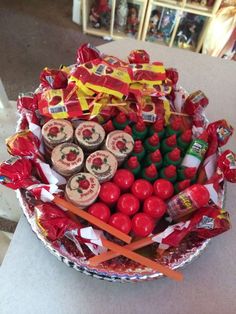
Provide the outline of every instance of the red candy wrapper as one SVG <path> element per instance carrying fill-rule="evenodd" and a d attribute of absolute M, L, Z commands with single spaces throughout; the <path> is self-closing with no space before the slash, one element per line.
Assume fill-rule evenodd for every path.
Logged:
<path fill-rule="evenodd" d="M 97 59 L 79 66 L 73 72 L 71 76 L 70 81 L 74 81 L 78 87 L 82 89 L 86 94 L 90 95 L 92 90 L 98 93 L 106 93 L 114 96 L 118 98 L 122 98 L 124 96 L 128 96 L 129 90 L 129 83 L 131 82 L 130 75 L 130 69 L 127 67 L 117 67 L 100 60 L 101 59 Z"/>
<path fill-rule="evenodd" d="M 18 157 L 14 157 L 4 162 L 0 166 L 0 183 L 5 186 L 15 190 L 18 189 L 24 189 L 28 191 L 33 195 L 35 199 L 44 201 L 52 201 L 54 197 L 53 194 L 60 192 L 56 184 L 43 184 L 32 175 L 32 164 L 31 160 L 23 158 Z"/>
<path fill-rule="evenodd" d="M 5 186 L 15 190 L 21 188 L 23 188 L 36 183 L 38 182 L 32 176 L 31 178 L 32 168 L 32 164 L 30 160 L 18 157 L 13 157 L 2 163 L 0 165 L 0 183 Z"/>
<path fill-rule="evenodd" d="M 138 82 L 143 84 L 160 85 L 166 78 L 166 74 L 165 69 L 162 62 L 155 62 L 155 63 L 149 64 L 130 64 L 130 68 L 132 69 L 132 82 Z"/>
<path fill-rule="evenodd" d="M 50 89 L 45 91 L 40 95 L 38 104 L 40 113 L 41 115 L 55 119 L 59 119 L 76 118 L 81 117 L 90 113 L 89 108 L 89 100 L 83 93 L 82 95 L 78 93 L 78 89 L 75 84 L 70 84 L 64 89 L 60 89 L 54 90 Z"/>
<path fill-rule="evenodd" d="M 87 245 L 92 252 L 96 255 L 107 250 L 102 247 L 101 237 L 103 233 L 90 227 L 83 228 L 81 224 L 72 220 L 59 208 L 57 206 L 50 203 L 44 203 L 46 204 L 39 205 L 35 207 L 36 217 L 36 222 L 42 234 L 48 239 L 53 242 L 56 241 L 60 241 L 64 236 L 72 241 L 73 241 L 79 251 L 83 254 L 81 244 Z"/>
<path fill-rule="evenodd" d="M 42 87 L 48 89 L 48 88 L 57 89 L 66 88 L 67 84 L 67 75 L 64 71 L 55 69 L 50 69 L 46 67 L 43 70 L 40 74 L 40 82 Z"/>
<path fill-rule="evenodd" d="M 82 45 L 77 50 L 77 63 L 82 64 L 90 61 L 101 57 L 101 54 L 98 49 L 91 45 L 92 44 L 87 43 Z"/>
<path fill-rule="evenodd" d="M 128 56 L 129 63 L 132 64 L 142 64 L 149 63 L 150 61 L 150 57 L 148 53 L 144 50 L 132 50 Z"/>
<path fill-rule="evenodd" d="M 25 156 L 33 158 L 37 157 L 44 161 L 44 158 L 42 154 L 41 154 L 39 150 L 40 144 L 41 144 L 39 140 L 31 131 L 27 130 L 16 133 L 16 134 L 13 135 L 6 139 L 7 151 L 8 149 L 9 154 L 13 155 L 14 156 L 19 156 L 23 157 Z"/>
<path fill-rule="evenodd" d="M 23 109 L 26 109 L 32 112 L 35 112 L 38 108 L 37 96 L 32 93 L 24 93 L 19 94 L 17 102 L 17 111 L 21 113 Z"/>
<path fill-rule="evenodd" d="M 167 69 L 166 70 L 166 77 L 171 81 L 173 86 L 176 86 L 177 82 L 178 82 L 179 76 L 177 69 L 173 68 L 169 68 Z"/>
<path fill-rule="evenodd" d="M 228 181 L 232 183 L 236 183 L 236 154 L 234 153 L 230 150 L 226 150 L 218 159 L 217 164 L 218 169 L 223 173 L 224 178 Z"/>
<path fill-rule="evenodd" d="M 199 90 L 189 95 L 186 100 L 183 106 L 183 112 L 188 114 L 192 116 L 197 114 L 201 114 L 204 109 L 208 104 L 209 103 L 208 99 L 203 92 Z"/>
<path fill-rule="evenodd" d="M 167 229 L 153 238 L 153 242 L 154 241 L 166 246 L 166 248 L 170 246 L 178 247 L 182 240 L 189 234 L 193 232 L 197 234 L 198 237 L 206 239 L 214 237 L 230 229 L 230 225 L 229 214 L 225 211 L 217 207 L 204 207 L 197 210 L 190 220 L 172 225 L 166 228 Z"/>
<path fill-rule="evenodd" d="M 212 177 L 215 172 L 218 154 L 218 148 L 221 147 L 226 144 L 233 133 L 233 129 L 231 125 L 225 120 L 219 120 L 217 121 L 209 124 L 206 131 L 207 131 L 209 140 L 209 146 L 202 166 L 199 172 L 198 178 L 198 182 L 203 183 L 208 179 Z"/>

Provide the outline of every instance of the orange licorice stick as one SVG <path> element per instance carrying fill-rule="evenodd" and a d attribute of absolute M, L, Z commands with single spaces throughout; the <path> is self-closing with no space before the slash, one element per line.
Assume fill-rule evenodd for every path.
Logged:
<path fill-rule="evenodd" d="M 99 255 L 94 256 L 89 259 L 89 264 L 95 266 L 101 263 L 111 259 L 119 256 L 120 254 L 116 252 L 110 251 L 106 252 L 105 252 Z M 131 243 L 123 247 L 131 251 L 134 251 L 138 249 L 149 245 L 155 242 L 152 239 L 153 235 L 152 237 L 146 237 Z"/>
<path fill-rule="evenodd" d="M 154 270 L 162 273 L 166 276 L 174 280 L 179 281 L 183 280 L 183 276 L 182 273 L 180 273 L 171 269 L 166 266 L 162 265 L 147 258 L 126 248 L 114 243 L 109 241 L 104 238 L 102 238 L 102 242 L 103 246 L 128 258 L 136 262 L 141 264 Z"/>
<path fill-rule="evenodd" d="M 86 220 L 92 224 L 107 232 L 126 243 L 130 243 L 132 239 L 131 237 L 117 229 L 111 226 L 99 219 L 80 208 L 65 200 L 56 196 L 55 196 L 53 200 L 55 204 L 64 208 Z"/>

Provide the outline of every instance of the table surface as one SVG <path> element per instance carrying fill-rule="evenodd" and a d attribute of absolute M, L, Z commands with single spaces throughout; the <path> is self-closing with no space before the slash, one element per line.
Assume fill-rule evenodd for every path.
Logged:
<path fill-rule="evenodd" d="M 236 213 L 233 205 L 235 188 L 232 184 L 227 184 L 227 190 L 226 207 L 231 214 L 233 229 L 226 233 L 214 239 L 201 257 L 193 263 L 182 270 L 185 278 L 183 282 L 179 283 L 166 279 L 161 279 L 150 282 L 131 284 L 112 283 L 95 279 L 79 273 L 60 262 L 47 251 L 32 232 L 25 218 L 21 218 L 9 250 L 0 270 L 0 313 L 28 314 L 55 313 L 60 314 L 71 313 L 89 314 L 124 313 L 156 313 L 165 314 L 196 313 L 209 314 L 236 313 L 236 265 L 235 261 L 236 251 Z M 207 110 L 207 115 L 210 121 L 226 117 L 232 124 L 236 122 L 236 111 L 235 107 L 236 97 L 236 63 L 176 49 L 130 40 L 113 42 L 99 47 L 102 51 L 123 58 L 133 49 L 145 49 L 150 53 L 152 60 L 163 61 L 166 66 L 172 66 L 178 68 L 180 73 L 180 82 L 188 91 L 203 90 L 210 99 L 210 104 Z M 236 150 L 235 136 L 227 147 Z"/>

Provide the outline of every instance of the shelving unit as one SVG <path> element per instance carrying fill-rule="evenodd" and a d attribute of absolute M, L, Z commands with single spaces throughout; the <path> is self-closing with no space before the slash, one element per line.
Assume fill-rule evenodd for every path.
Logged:
<path fill-rule="evenodd" d="M 129 6 L 133 5 L 139 8 L 138 13 L 139 26 L 137 32 L 134 37 L 124 31 L 119 31 L 116 27 L 116 12 L 118 1 L 114 0 L 111 1 L 111 16 L 110 25 L 109 29 L 95 28 L 90 25 L 89 21 L 89 17 L 90 11 L 94 1 L 90 0 L 82 0 L 83 20 L 83 32 L 89 34 L 104 37 L 104 36 L 109 37 L 112 39 L 120 39 L 130 37 L 138 39 L 141 39 L 146 10 L 148 4 L 148 0 L 128 0 L 127 2 Z"/>
<path fill-rule="evenodd" d="M 119 2 L 119 0 L 110 0 L 110 23 L 108 29 L 102 28 L 93 28 L 89 21 L 89 17 L 94 0 L 82 0 L 83 16 L 83 32 L 90 34 L 103 37 L 107 37 L 113 39 L 120 39 L 130 37 L 145 41 L 149 40 L 161 44 L 166 45 L 170 47 L 175 46 L 198 52 L 200 51 L 210 23 L 220 6 L 222 0 L 216 0 L 211 6 L 207 6 L 188 0 L 127 0 L 129 8 L 133 6 L 137 8 L 139 24 L 136 34 L 133 36 L 125 30 L 121 31 L 117 29 L 117 18 L 116 13 Z M 157 9 L 159 13 L 159 20 L 162 21 L 163 17 L 163 14 L 170 14 L 172 19 L 168 35 L 168 29 L 163 29 L 162 22 L 159 22 L 158 29 L 160 30 L 156 38 L 149 33 L 150 23 L 150 19 L 154 9 Z M 193 39 L 191 37 L 190 44 L 184 35 L 183 27 L 188 23 L 190 25 L 189 30 L 194 34 Z M 191 30 L 191 18 L 196 19 L 196 24 Z"/>
<path fill-rule="evenodd" d="M 195 15 L 200 17 L 199 27 L 201 27 L 195 44 L 192 48 L 190 45 L 187 49 L 192 50 L 198 52 L 200 51 L 211 20 L 215 15 L 220 6 L 222 0 L 215 0 L 214 4 L 210 7 L 204 6 L 200 4 L 190 2 L 186 0 L 177 1 L 173 0 L 149 0 L 146 13 L 142 36 L 142 40 L 146 40 L 155 41 L 162 44 L 168 45 L 169 47 L 176 46 L 180 48 L 186 48 L 187 45 L 181 44 L 181 39 L 178 40 L 177 36 L 181 36 L 179 31 L 182 25 L 182 19 L 187 18 L 189 14 Z M 164 39 L 163 41 L 151 37 L 148 32 L 152 13 L 154 9 L 158 9 L 162 12 L 166 10 L 174 14 L 174 11 L 170 11 L 175 9 L 175 19 L 173 23 L 173 27 L 171 30 L 168 40 Z M 166 35 L 162 37 L 165 38 Z"/>

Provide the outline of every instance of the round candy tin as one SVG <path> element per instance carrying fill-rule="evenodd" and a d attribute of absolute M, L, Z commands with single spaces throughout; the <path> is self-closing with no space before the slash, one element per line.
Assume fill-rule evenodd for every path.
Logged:
<path fill-rule="evenodd" d="M 53 148 L 59 144 L 67 142 L 72 142 L 73 138 L 73 129 L 72 125 L 69 121 L 65 120 L 59 120 L 51 119 L 47 123 L 46 122 L 42 128 L 42 135 L 44 142 L 46 146 L 52 149 Z"/>
<path fill-rule="evenodd" d="M 115 174 L 117 169 L 118 164 L 116 159 L 113 154 L 108 151 L 103 150 L 99 150 L 89 155 L 86 161 L 86 168 L 88 172 L 92 174 L 98 179 L 100 183 L 103 182 L 110 180 Z"/>
<path fill-rule="evenodd" d="M 107 135 L 105 146 L 107 150 L 114 154 L 119 164 L 121 164 L 132 151 L 134 146 L 134 141 L 132 137 L 127 133 L 123 131 L 113 131 Z"/>
<path fill-rule="evenodd" d="M 75 173 L 80 171 L 81 167 L 82 169 L 84 159 L 84 155 L 82 149 L 77 145 L 70 143 L 64 143 L 58 145 L 53 149 L 51 157 L 52 163 L 55 170 L 59 173 L 65 176 L 70 176 Z"/>
<path fill-rule="evenodd" d="M 76 140 L 81 147 L 85 150 L 89 151 L 93 151 L 97 149 L 102 143 L 105 137 L 105 132 L 103 128 L 98 123 L 91 121 L 84 121 L 79 124 L 75 131 L 75 136 Z"/>
<path fill-rule="evenodd" d="M 99 193 L 100 189 L 100 185 L 98 180 L 96 177 L 89 173 L 85 173 L 81 172 L 74 175 L 68 180 L 65 191 L 66 198 L 74 204 L 80 207 L 86 207 L 92 204 L 96 199 Z"/>

